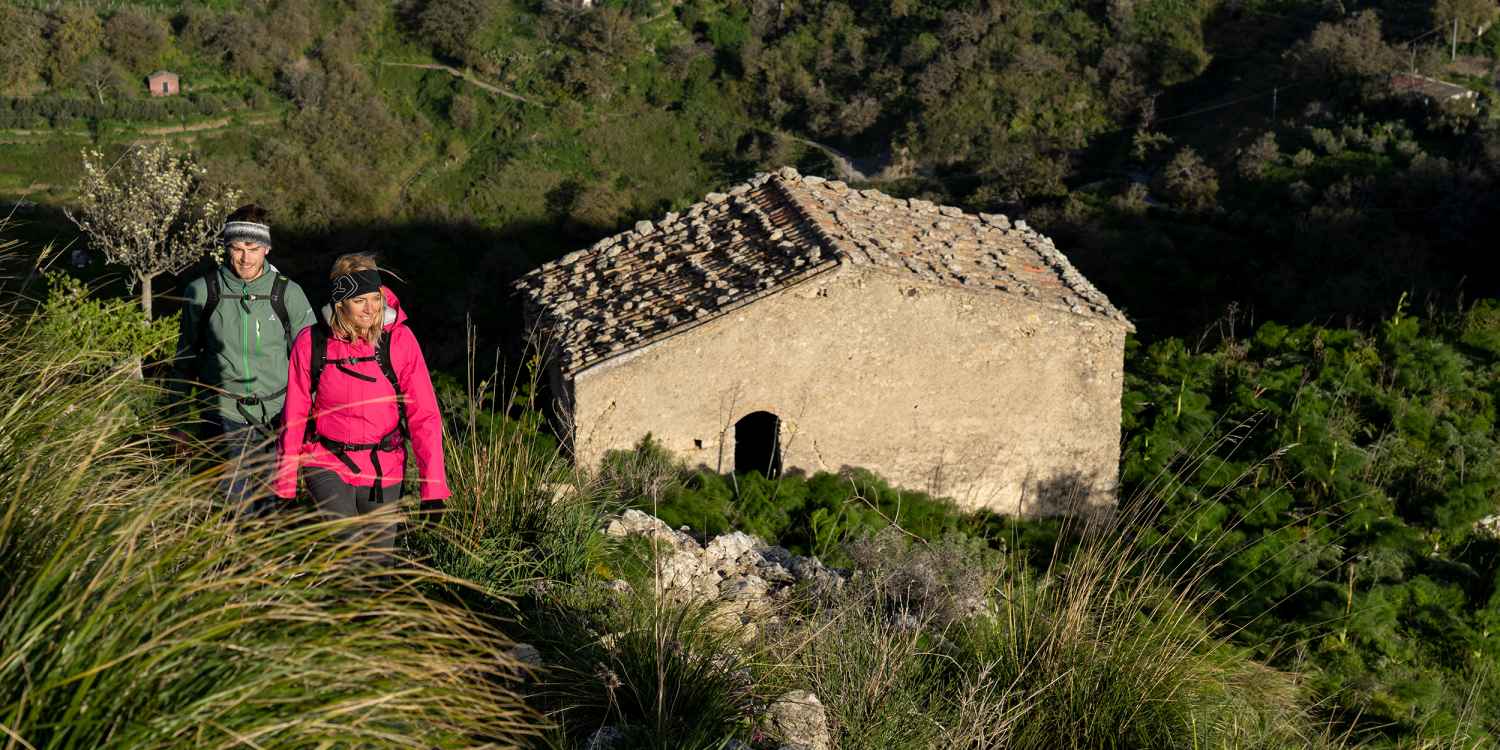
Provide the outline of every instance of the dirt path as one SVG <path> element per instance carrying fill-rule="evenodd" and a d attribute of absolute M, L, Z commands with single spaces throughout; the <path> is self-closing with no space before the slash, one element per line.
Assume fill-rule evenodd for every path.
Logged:
<path fill-rule="evenodd" d="M 140 128 L 136 133 L 144 139 L 150 139 L 173 135 L 194 134 L 224 129 L 235 125 L 233 117 L 225 116 L 218 119 L 194 123 Z M 61 135 L 81 137 L 90 137 L 90 132 L 86 130 L 64 130 L 5 129 L 0 131 L 0 143 L 18 143 L 41 137 L 51 137 Z M 245 119 L 241 124 L 246 127 L 255 127 L 279 122 L 281 118 L 280 113 L 267 113 Z"/>
<path fill-rule="evenodd" d="M 541 108 L 549 108 L 546 104 L 541 103 L 511 91 L 499 87 L 484 81 L 467 71 L 462 71 L 446 65 L 438 64 L 404 63 L 381 61 L 381 66 L 411 68 L 444 71 L 451 75 L 462 79 L 480 88 L 500 96 Z"/>
<path fill-rule="evenodd" d="M 150 128 L 144 128 L 139 131 L 140 135 L 148 137 L 158 137 L 188 133 L 199 133 L 227 128 L 235 124 L 233 117 L 227 116 L 219 119 L 184 125 L 163 126 Z M 255 127 L 275 123 L 281 120 L 281 113 L 269 113 L 247 118 L 240 124 L 246 127 Z"/>
<path fill-rule="evenodd" d="M 882 182 L 893 178 L 887 173 L 891 160 L 890 155 L 866 157 L 852 157 L 832 147 L 786 131 L 776 130 L 775 135 L 801 143 L 821 151 L 832 161 L 840 179 L 846 182 Z"/>

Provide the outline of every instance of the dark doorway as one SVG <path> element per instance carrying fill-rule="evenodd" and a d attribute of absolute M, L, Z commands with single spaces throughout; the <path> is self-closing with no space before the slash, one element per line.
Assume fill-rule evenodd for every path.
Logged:
<path fill-rule="evenodd" d="M 779 442 L 779 417 L 763 410 L 749 413 L 735 424 L 735 452 L 734 471 L 741 473 L 757 470 L 769 478 L 779 477 L 782 470 L 782 460 Z"/>

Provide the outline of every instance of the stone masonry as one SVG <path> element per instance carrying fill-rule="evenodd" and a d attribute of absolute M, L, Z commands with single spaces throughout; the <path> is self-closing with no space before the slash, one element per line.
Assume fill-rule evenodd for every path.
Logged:
<path fill-rule="evenodd" d="M 742 417 L 759 411 L 776 415 L 778 452 L 785 468 L 811 471 L 867 467 L 898 485 L 948 495 L 966 506 L 1029 514 L 1060 512 L 1069 501 L 1110 504 L 1117 466 L 1123 343 L 1131 324 L 1044 236 L 1000 214 L 973 215 L 925 201 L 900 199 L 783 169 L 721 193 L 543 266 L 517 282 L 550 357 L 552 378 L 577 462 L 591 465 L 610 449 L 629 449 L 647 432 L 692 463 L 732 471 Z"/>

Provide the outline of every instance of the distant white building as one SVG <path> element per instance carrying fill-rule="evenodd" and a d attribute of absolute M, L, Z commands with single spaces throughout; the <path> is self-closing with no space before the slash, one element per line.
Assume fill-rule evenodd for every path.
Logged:
<path fill-rule="evenodd" d="M 1428 105 L 1436 104 L 1465 103 L 1472 109 L 1476 106 L 1477 92 L 1458 85 L 1414 73 L 1394 74 L 1391 79 L 1391 89 L 1397 95 L 1418 98 Z"/>

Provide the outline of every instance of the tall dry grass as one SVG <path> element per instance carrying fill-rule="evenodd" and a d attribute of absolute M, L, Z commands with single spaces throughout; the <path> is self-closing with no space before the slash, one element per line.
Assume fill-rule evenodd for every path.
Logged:
<path fill-rule="evenodd" d="M 1045 570 L 1027 564 L 1028 549 L 995 556 L 964 542 L 919 540 L 895 531 L 853 553 L 859 567 L 840 595 L 820 598 L 769 645 L 768 679 L 786 686 L 804 686 L 820 695 L 841 748 L 1330 748 L 1348 745 L 1315 711 L 1297 675 L 1268 668 L 1231 643 L 1232 629 L 1213 619 L 1201 567 L 1184 566 L 1176 550 L 1144 543 L 1138 536 L 1161 508 L 1139 501 L 1118 514 L 1079 513 L 1062 530 Z"/>
<path fill-rule="evenodd" d="M 496 365 L 487 378 L 478 377 L 472 331 L 470 335 L 467 380 L 461 400 L 448 405 L 451 417 L 445 439 L 445 456 L 451 493 L 442 524 L 411 536 L 412 550 L 435 567 L 479 586 L 491 597 L 512 598 L 585 580 L 602 550 L 598 530 L 612 505 L 602 493 L 603 486 L 576 472 L 558 446 L 542 429 L 538 359 L 506 381 Z"/>
<path fill-rule="evenodd" d="M 375 562 L 362 541 L 339 542 L 340 524 L 284 515 L 264 523 L 233 523 L 216 504 L 213 478 L 189 473 L 163 437 L 170 425 L 153 407 L 160 395 L 116 354 L 49 347 L 31 316 L 0 312 L 0 561 L 0 748 L 262 748 L 333 747 L 440 748 L 513 746 L 536 732 L 540 721 L 515 695 L 507 638 L 471 613 L 430 595 L 461 584 L 438 572 L 410 564 Z"/>

